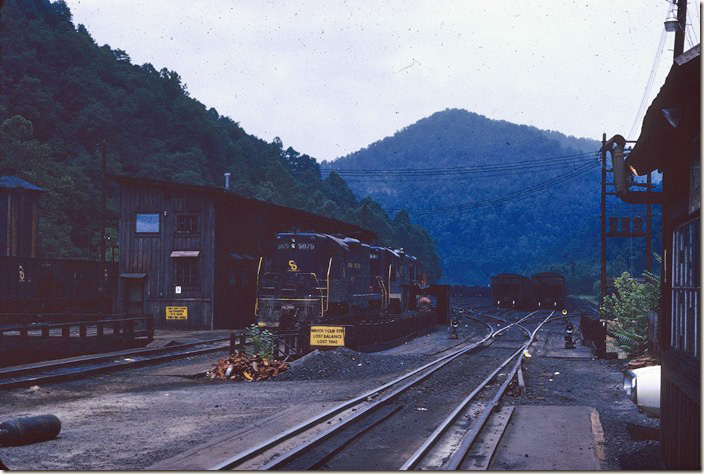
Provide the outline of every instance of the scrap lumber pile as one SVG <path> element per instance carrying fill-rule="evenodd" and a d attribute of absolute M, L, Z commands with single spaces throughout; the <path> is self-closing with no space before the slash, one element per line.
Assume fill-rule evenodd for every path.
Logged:
<path fill-rule="evenodd" d="M 631 359 L 625 367 L 625 369 L 633 369 L 650 366 L 657 365 L 657 360 L 655 357 L 648 355 L 643 356 Z"/>
<path fill-rule="evenodd" d="M 266 380 L 276 376 L 284 372 L 289 368 L 285 361 L 267 359 L 258 355 L 254 356 L 241 352 L 236 352 L 225 359 L 219 360 L 215 366 L 205 374 L 211 379 L 229 379 L 239 381 L 255 381 Z"/>

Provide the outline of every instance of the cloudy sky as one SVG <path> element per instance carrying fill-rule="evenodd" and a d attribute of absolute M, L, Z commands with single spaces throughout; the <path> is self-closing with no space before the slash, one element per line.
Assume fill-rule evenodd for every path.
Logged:
<path fill-rule="evenodd" d="M 600 139 L 603 132 L 628 134 L 636 117 L 657 53 L 669 5 L 667 0 L 495 1 L 313 1 L 299 0 L 284 2 L 212 0 L 67 0 L 77 24 L 84 23 L 98 43 L 125 50 L 135 64 L 150 62 L 158 69 L 164 67 L 179 72 L 192 96 L 239 122 L 246 131 L 270 142 L 276 135 L 299 151 L 327 161 L 354 151 L 444 108 L 463 108 L 492 118 L 559 131 L 569 135 Z M 660 88 L 671 64 L 674 33 L 669 33 L 648 103 Z M 689 22 L 699 23 L 698 5 L 689 0 Z M 690 39 L 698 43 L 698 28 Z"/>

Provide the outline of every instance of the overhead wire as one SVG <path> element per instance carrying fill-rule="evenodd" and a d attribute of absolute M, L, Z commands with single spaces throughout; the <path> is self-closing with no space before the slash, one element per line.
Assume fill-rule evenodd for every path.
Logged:
<path fill-rule="evenodd" d="M 321 171 L 333 172 L 345 178 L 382 178 L 415 177 L 423 179 L 437 176 L 444 177 L 480 173 L 503 172 L 515 170 L 521 171 L 536 168 L 548 168 L 560 164 L 578 163 L 590 158 L 595 158 L 598 152 L 585 152 L 577 154 L 546 158 L 541 158 L 511 162 L 475 165 L 458 167 L 446 167 L 399 169 L 345 169 L 321 168 Z"/>
<path fill-rule="evenodd" d="M 491 169 L 479 170 L 447 175 L 385 175 L 367 176 L 344 176 L 345 181 L 353 183 L 385 183 L 390 181 L 397 182 L 417 182 L 421 183 L 439 181 L 452 181 L 457 180 L 496 177 L 514 173 L 526 174 L 549 171 L 555 169 L 556 165 L 562 167 L 582 165 L 586 160 L 565 161 L 560 163 L 553 163 L 537 164 L 534 166 L 516 167 L 500 169 Z"/>
<path fill-rule="evenodd" d="M 654 60 L 641 102 L 628 135 L 628 139 L 634 139 L 633 135 L 642 118 L 642 114 L 644 113 L 652 88 L 662 55 L 664 48 L 667 32 L 663 26 L 660 39 Z"/>
<path fill-rule="evenodd" d="M 575 177 L 593 170 L 600 166 L 596 163 L 586 163 L 575 169 L 533 186 L 529 187 L 498 197 L 482 201 L 478 201 L 452 206 L 433 208 L 407 210 L 408 214 L 419 215 L 464 211 L 497 204 L 539 192 L 571 179 Z"/>

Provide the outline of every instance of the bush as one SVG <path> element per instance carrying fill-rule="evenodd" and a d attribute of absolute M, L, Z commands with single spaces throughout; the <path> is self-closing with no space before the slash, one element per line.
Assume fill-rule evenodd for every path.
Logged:
<path fill-rule="evenodd" d="M 247 328 L 247 335 L 252 339 L 254 355 L 258 355 L 264 358 L 272 360 L 274 359 L 274 336 L 269 330 L 263 330 L 253 323 L 252 325 Z"/>
<path fill-rule="evenodd" d="M 630 356 L 640 355 L 647 352 L 648 311 L 657 310 L 660 290 L 660 282 L 658 276 L 648 272 L 644 273 L 645 284 L 640 283 L 631 277 L 628 272 L 624 272 L 621 276 L 616 278 L 614 282 L 617 293 L 605 297 L 601 310 L 606 315 L 614 319 L 615 323 L 610 328 L 612 334 L 616 337 L 618 346 Z"/>

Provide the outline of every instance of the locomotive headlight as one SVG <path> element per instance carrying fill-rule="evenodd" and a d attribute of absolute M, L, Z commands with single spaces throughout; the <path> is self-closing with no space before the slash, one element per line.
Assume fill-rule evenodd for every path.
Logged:
<path fill-rule="evenodd" d="M 541 305 L 541 302 L 538 302 L 538 307 L 542 306 Z"/>

